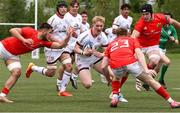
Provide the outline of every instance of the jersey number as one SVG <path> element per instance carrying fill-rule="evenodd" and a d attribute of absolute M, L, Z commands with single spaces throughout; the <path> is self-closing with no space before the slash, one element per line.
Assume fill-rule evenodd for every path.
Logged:
<path fill-rule="evenodd" d="M 119 48 L 124 48 L 129 47 L 129 45 L 128 40 L 123 40 L 119 42 L 115 42 L 111 48 L 111 52 Z"/>

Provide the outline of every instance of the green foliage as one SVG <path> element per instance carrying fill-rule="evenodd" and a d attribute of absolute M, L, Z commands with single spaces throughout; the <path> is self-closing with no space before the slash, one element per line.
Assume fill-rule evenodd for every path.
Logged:
<path fill-rule="evenodd" d="M 35 5 L 33 1 L 32 4 L 31 2 L 29 10 L 25 9 L 26 4 L 25 0 L 0 0 L 0 22 L 11 22 L 9 23 L 17 22 L 21 22 L 19 23 L 26 22 L 24 23 L 34 22 L 34 7 Z M 116 17 L 119 15 L 119 0 L 79 0 L 80 5 L 80 9 L 79 12 L 86 10 L 88 11 L 89 17 L 88 22 L 91 23 L 92 18 L 96 15 L 100 15 L 105 17 L 106 19 L 105 28 L 111 27 L 114 19 Z M 59 0 L 38 0 L 38 23 L 46 22 L 49 17 L 53 15 L 56 9 L 56 5 Z M 180 15 L 179 8 L 180 2 L 177 0 L 157 0 L 157 3 L 153 6 L 154 12 L 162 12 L 167 11 L 172 13 L 174 18 L 179 21 L 180 21 Z M 130 15 L 131 16 L 133 17 L 133 23 L 132 27 L 134 27 L 135 22 L 139 19 L 140 15 L 139 10 L 142 4 L 143 4 L 147 1 L 145 0 L 129 0 L 132 7 Z M 0 29 L 0 39 L 5 37 L 9 35 L 8 30 L 9 28 L 14 27 L 21 27 L 19 26 L 1 26 Z M 66 0 L 68 3 L 72 0 Z M 179 29 L 178 31 L 178 35 L 180 33 Z"/>

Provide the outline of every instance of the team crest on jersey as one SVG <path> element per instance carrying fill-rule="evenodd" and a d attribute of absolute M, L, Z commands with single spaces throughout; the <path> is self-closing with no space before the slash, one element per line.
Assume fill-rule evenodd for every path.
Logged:
<path fill-rule="evenodd" d="M 145 25 L 144 30 L 147 30 L 147 27 Z"/>
<path fill-rule="evenodd" d="M 92 42 L 89 40 L 84 43 L 84 47 L 82 48 L 91 48 L 92 50 L 93 46 L 93 42 Z"/>
<path fill-rule="evenodd" d="M 99 36 L 97 39 L 97 42 L 100 42 L 101 40 L 101 38 Z"/>
<path fill-rule="evenodd" d="M 161 25 L 161 23 L 159 23 L 158 22 L 157 27 L 160 27 Z"/>

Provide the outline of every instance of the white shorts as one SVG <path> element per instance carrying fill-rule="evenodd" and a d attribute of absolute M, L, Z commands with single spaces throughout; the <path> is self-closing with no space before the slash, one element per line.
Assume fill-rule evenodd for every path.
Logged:
<path fill-rule="evenodd" d="M 64 48 L 62 49 L 56 49 L 58 50 L 50 49 L 45 49 L 45 55 L 47 64 L 54 64 L 59 58 L 63 53 L 64 52 Z"/>
<path fill-rule="evenodd" d="M 90 68 L 92 65 L 97 63 L 103 59 L 101 58 L 100 58 L 93 56 L 88 57 L 77 54 L 76 53 L 75 62 L 79 72 L 81 70 L 84 69 L 90 69 Z"/>
<path fill-rule="evenodd" d="M 5 59 L 3 60 L 7 60 L 10 59 L 19 61 L 19 56 L 12 55 L 11 53 L 6 50 L 1 42 L 0 43 L 0 58 Z"/>
<path fill-rule="evenodd" d="M 74 52 L 74 48 L 76 44 L 76 38 L 71 37 L 66 48 L 65 49 L 66 52 L 70 53 L 70 54 Z"/>
<path fill-rule="evenodd" d="M 138 77 L 143 71 L 142 67 L 141 66 L 138 61 L 135 62 L 130 64 L 119 68 L 112 69 L 112 70 L 115 75 L 115 76 L 120 77 L 124 76 L 128 74 L 130 74 L 134 77 Z"/>
<path fill-rule="evenodd" d="M 152 46 L 141 48 L 141 49 L 143 53 L 147 54 L 152 51 L 154 50 L 161 51 L 159 49 L 159 45 L 154 45 L 156 46 Z"/>

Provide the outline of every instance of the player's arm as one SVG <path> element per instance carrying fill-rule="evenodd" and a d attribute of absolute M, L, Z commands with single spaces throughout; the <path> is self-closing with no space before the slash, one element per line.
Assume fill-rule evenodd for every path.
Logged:
<path fill-rule="evenodd" d="M 82 47 L 81 43 L 80 45 L 79 42 L 77 40 L 74 50 L 75 53 L 87 56 L 91 56 L 92 54 L 92 50 L 88 48 L 87 48 L 83 50 L 81 49 Z"/>
<path fill-rule="evenodd" d="M 22 33 L 22 29 L 20 28 L 12 28 L 8 31 L 12 34 L 11 35 L 17 38 L 25 44 L 25 45 L 29 45 L 33 44 L 33 40 L 31 39 L 26 39 L 21 35 Z"/>
<path fill-rule="evenodd" d="M 174 25 L 176 28 L 180 29 L 180 23 L 174 19 L 170 18 L 170 24 Z"/>
<path fill-rule="evenodd" d="M 72 28 L 68 28 L 67 33 L 67 35 L 65 39 L 60 41 L 61 40 L 55 40 L 55 38 L 52 38 L 52 40 L 56 41 L 54 42 L 53 42 L 50 48 L 59 49 L 57 48 L 62 48 L 66 46 L 70 38 L 70 36 L 71 38 L 74 31 L 74 29 Z"/>
<path fill-rule="evenodd" d="M 144 70 L 145 73 L 148 73 L 152 75 L 153 76 L 157 76 L 157 73 L 153 70 L 149 70 L 146 63 L 145 57 L 140 48 L 136 48 L 135 51 L 135 53 L 139 62 Z"/>
<path fill-rule="evenodd" d="M 173 36 L 175 40 L 174 39 L 175 44 L 179 44 L 178 36 L 177 33 L 176 29 L 172 26 L 171 25 L 172 31 L 172 36 Z"/>
<path fill-rule="evenodd" d="M 138 60 L 142 66 L 145 72 L 149 71 L 148 70 L 148 69 L 144 55 L 140 49 L 141 48 L 136 48 L 135 51 L 136 55 Z"/>
<path fill-rule="evenodd" d="M 109 64 L 108 60 L 109 61 L 108 57 L 105 56 L 105 58 L 104 56 L 101 64 L 101 67 L 103 71 L 103 74 L 106 78 L 109 83 L 108 84 L 111 82 L 110 75 L 110 73 L 108 67 L 110 68 L 108 64 Z"/>
<path fill-rule="evenodd" d="M 106 48 L 107 47 L 102 47 L 102 52 L 97 51 L 99 50 L 93 49 L 93 55 L 99 58 L 102 58 L 104 55 L 104 53 L 103 53 Z"/>
<path fill-rule="evenodd" d="M 140 32 L 136 30 L 133 30 L 132 34 L 131 35 L 132 38 L 136 38 L 140 36 Z"/>

